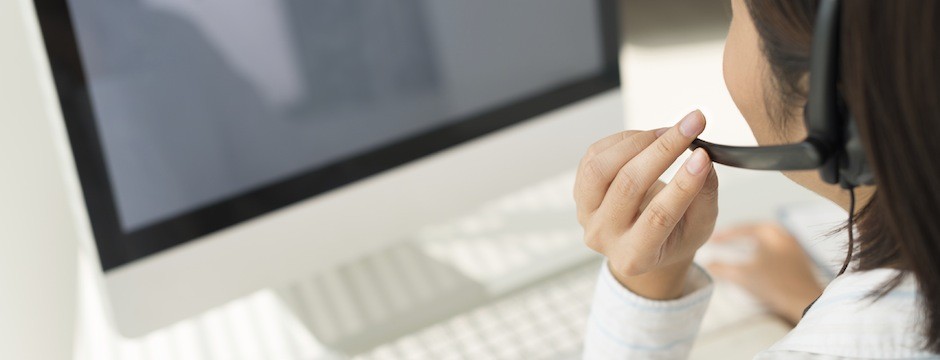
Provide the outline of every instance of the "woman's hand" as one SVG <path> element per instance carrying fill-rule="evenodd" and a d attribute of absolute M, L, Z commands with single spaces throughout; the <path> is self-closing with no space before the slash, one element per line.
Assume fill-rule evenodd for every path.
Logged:
<path fill-rule="evenodd" d="M 628 131 L 605 138 L 592 145 L 580 164 L 574 191 L 578 212 L 578 219 L 585 231 L 584 240 L 590 248 L 606 256 L 613 276 L 623 285 L 638 295 L 659 300 L 678 298 L 682 295 L 685 277 L 695 252 L 711 236 L 717 214 L 717 176 L 705 150 L 697 149 L 668 185 L 657 180 L 677 159 L 704 129 L 706 120 L 701 112 L 695 111 L 671 128 L 645 132 Z"/>
<path fill-rule="evenodd" d="M 777 224 L 767 223 L 739 227 L 718 233 L 711 241 L 717 243 L 726 243 L 734 241 L 752 241 L 756 250 L 750 262 L 732 264 L 724 263 L 714 263 L 708 266 L 710 272 L 717 276 L 727 279 L 743 287 L 758 298 L 776 314 L 793 324 L 798 323 L 805 308 L 821 294 L 823 289 L 813 274 L 811 261 L 793 236 Z"/>

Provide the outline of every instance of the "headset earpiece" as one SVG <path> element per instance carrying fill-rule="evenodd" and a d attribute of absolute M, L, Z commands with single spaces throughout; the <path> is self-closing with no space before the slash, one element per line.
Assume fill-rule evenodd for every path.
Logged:
<path fill-rule="evenodd" d="M 851 188 L 866 185 L 873 185 L 875 181 L 873 173 L 868 164 L 867 158 L 857 125 L 851 115 L 846 123 L 845 132 L 845 146 L 839 162 L 839 183 L 844 188 Z"/>
<path fill-rule="evenodd" d="M 840 87 L 841 73 L 840 69 L 841 31 L 841 0 L 823 0 L 820 6 L 814 37 L 813 52 L 811 56 L 811 84 L 808 107 L 817 105 L 821 111 L 812 112 L 808 110 L 805 114 L 808 129 L 825 129 L 825 131 L 810 132 L 810 136 L 829 143 L 832 148 L 832 155 L 820 168 L 820 174 L 823 180 L 831 184 L 837 184 L 846 189 L 874 183 L 874 176 L 868 166 L 867 159 L 857 124 L 848 107 Z"/>

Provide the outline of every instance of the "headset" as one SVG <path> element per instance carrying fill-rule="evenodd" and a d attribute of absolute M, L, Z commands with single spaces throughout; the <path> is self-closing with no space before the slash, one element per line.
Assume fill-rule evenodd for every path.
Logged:
<path fill-rule="evenodd" d="M 734 167 L 757 170 L 770 170 L 785 171 L 818 169 L 823 180 L 831 184 L 837 184 L 846 189 L 852 189 L 858 186 L 874 184 L 874 176 L 868 164 L 857 126 L 838 89 L 839 76 L 840 24 L 841 0 L 820 0 L 811 51 L 809 99 L 804 109 L 804 119 L 808 132 L 807 138 L 801 143 L 776 146 L 756 147 L 739 147 L 714 144 L 698 139 L 694 140 L 690 149 L 703 148 L 714 162 Z"/>

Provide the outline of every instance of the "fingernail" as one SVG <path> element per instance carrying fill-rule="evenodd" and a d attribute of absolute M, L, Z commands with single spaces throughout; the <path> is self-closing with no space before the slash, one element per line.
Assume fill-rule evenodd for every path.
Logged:
<path fill-rule="evenodd" d="M 686 116 L 681 122 L 679 127 L 682 134 L 687 137 L 696 137 L 704 131 L 705 125 L 705 120 L 700 111 L 696 110 Z"/>
<path fill-rule="evenodd" d="M 656 137 L 661 137 L 664 133 L 668 131 L 669 128 L 662 128 L 655 130 L 655 133 Z"/>
<path fill-rule="evenodd" d="M 693 175 L 697 175 L 701 173 L 708 163 L 708 159 L 704 150 L 700 149 L 696 149 L 693 153 L 689 160 L 686 163 L 686 168 L 689 173 Z"/>

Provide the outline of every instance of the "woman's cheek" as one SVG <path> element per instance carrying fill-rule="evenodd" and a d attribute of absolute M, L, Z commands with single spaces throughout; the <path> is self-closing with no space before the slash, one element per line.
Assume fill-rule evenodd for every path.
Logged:
<path fill-rule="evenodd" d="M 730 33 L 724 49 L 723 68 L 723 75 L 726 86 L 735 104 L 747 121 L 753 132 L 754 128 L 751 120 L 752 116 L 753 101 L 749 97 L 748 81 L 745 80 L 744 67 L 741 60 L 741 55 L 733 27 Z"/>
<path fill-rule="evenodd" d="M 753 134 L 760 144 L 768 144 L 774 141 L 773 131 L 765 106 L 765 98 L 764 79 L 760 70 L 761 56 L 759 46 L 756 42 L 752 44 L 750 34 L 742 34 L 733 23 L 725 47 L 723 63 L 723 74 L 726 86 L 735 104 L 745 119 Z"/>

